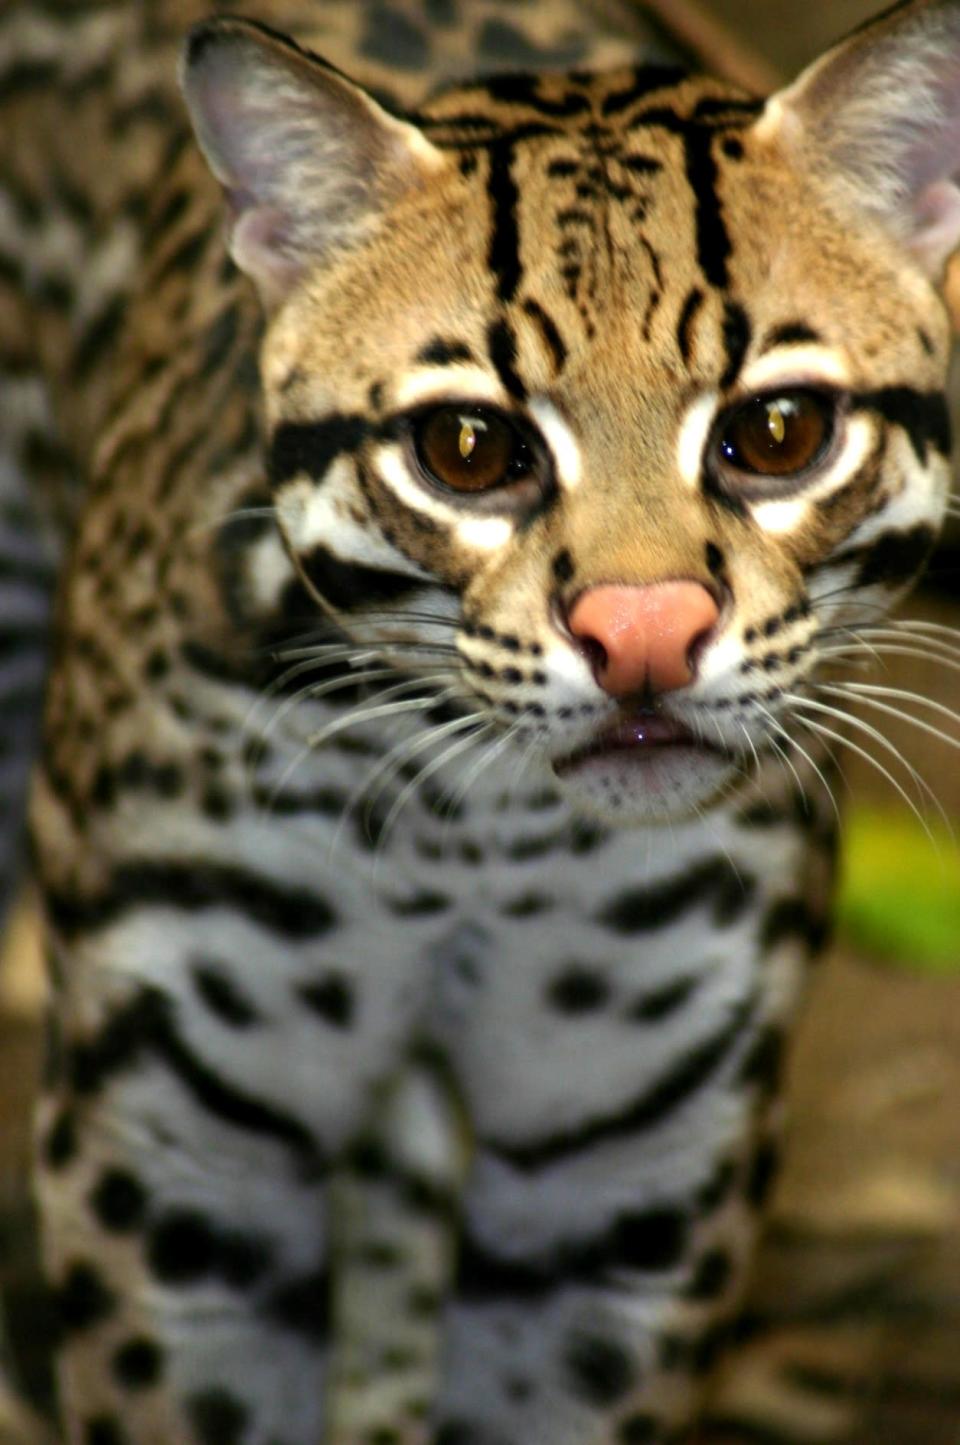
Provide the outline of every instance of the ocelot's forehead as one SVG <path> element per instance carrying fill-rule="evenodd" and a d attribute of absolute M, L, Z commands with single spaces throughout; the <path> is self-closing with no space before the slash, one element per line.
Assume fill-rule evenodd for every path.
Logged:
<path fill-rule="evenodd" d="M 619 410 L 625 385 L 670 391 L 672 403 L 684 403 L 683 385 L 730 384 L 749 347 L 764 350 L 801 327 L 843 352 L 853 370 L 883 381 L 885 349 L 895 370 L 905 325 L 942 329 L 942 315 L 921 279 L 905 278 L 887 239 L 836 216 L 815 175 L 788 163 L 776 138 L 765 134 L 762 103 L 712 79 L 688 78 L 660 66 L 588 76 L 507 77 L 441 95 L 416 118 L 448 164 L 422 190 L 404 199 L 369 242 L 317 276 L 310 301 L 317 307 L 316 326 L 304 325 L 303 296 L 298 299 L 296 325 L 278 328 L 273 345 L 275 376 L 335 374 L 338 386 L 357 391 L 428 360 L 476 362 L 518 372 L 526 390 L 554 389 L 599 426 L 613 396 Z"/>

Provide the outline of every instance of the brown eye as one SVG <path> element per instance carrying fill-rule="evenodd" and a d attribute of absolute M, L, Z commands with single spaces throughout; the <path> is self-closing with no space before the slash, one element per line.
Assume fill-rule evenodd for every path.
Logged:
<path fill-rule="evenodd" d="M 493 411 L 451 406 L 438 408 L 421 417 L 414 427 L 414 442 L 418 459 L 431 478 L 444 486 L 463 493 L 479 493 L 520 479 L 532 471 L 533 459 L 529 448 L 511 423 Z"/>
<path fill-rule="evenodd" d="M 791 477 L 811 467 L 825 452 L 833 434 L 835 422 L 835 405 L 831 398 L 812 391 L 795 390 L 781 394 L 756 398 L 733 409 L 723 422 L 719 442 L 719 449 L 725 465 L 746 473 L 777 478 Z"/>

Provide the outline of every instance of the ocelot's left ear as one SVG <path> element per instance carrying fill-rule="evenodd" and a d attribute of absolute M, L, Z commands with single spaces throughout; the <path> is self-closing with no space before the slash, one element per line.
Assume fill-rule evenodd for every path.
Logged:
<path fill-rule="evenodd" d="M 770 101 L 757 129 L 777 132 L 782 143 L 843 191 L 852 203 L 874 216 L 902 241 L 933 280 L 941 278 L 946 260 L 960 244 L 960 56 L 960 0 L 904 0 L 830 50 Z"/>
<path fill-rule="evenodd" d="M 402 194 L 418 188 L 446 162 L 417 127 L 398 120 L 335 68 L 264 27 L 248 21 L 227 18 L 200 23 L 189 35 L 182 61 L 181 82 L 197 138 L 214 174 L 224 187 L 230 210 L 229 246 L 236 263 L 255 280 L 268 306 L 280 301 L 306 270 L 367 235 Z"/>

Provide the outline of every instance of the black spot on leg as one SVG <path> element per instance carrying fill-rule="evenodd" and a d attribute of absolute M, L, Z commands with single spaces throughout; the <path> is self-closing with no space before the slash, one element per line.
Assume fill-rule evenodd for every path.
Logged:
<path fill-rule="evenodd" d="M 766 1204 L 776 1177 L 779 1163 L 779 1150 L 775 1141 L 767 1140 L 760 1145 L 753 1161 L 748 1179 L 746 1192 L 748 1201 L 759 1210 Z"/>
<path fill-rule="evenodd" d="M 552 1008 L 563 1014 L 574 1015 L 592 1012 L 602 1007 L 610 998 L 610 988 L 608 982 L 594 970 L 583 965 L 573 964 L 564 969 L 550 984 L 547 990 L 547 999 Z"/>
<path fill-rule="evenodd" d="M 163 1354 L 156 1342 L 146 1337 L 136 1337 L 125 1342 L 114 1354 L 112 1364 L 114 1376 L 119 1384 L 130 1391 L 148 1389 L 159 1382 L 163 1369 Z"/>
<path fill-rule="evenodd" d="M 127 1438 L 117 1418 L 111 1415 L 102 1414 L 88 1421 L 84 1429 L 83 1441 L 85 1445 L 126 1445 Z"/>
<path fill-rule="evenodd" d="M 329 1024 L 340 1029 L 350 1028 L 355 1012 L 355 997 L 349 981 L 341 975 L 332 973 L 325 979 L 298 987 L 298 994 L 308 1008 Z"/>
<path fill-rule="evenodd" d="M 84 1262 L 77 1262 L 71 1267 L 62 1283 L 54 1292 L 54 1306 L 62 1331 L 68 1335 L 82 1332 L 99 1324 L 111 1315 L 115 1307 L 115 1298 L 92 1265 Z"/>
<path fill-rule="evenodd" d="M 655 1445 L 660 1433 L 659 1423 L 655 1417 L 646 1413 L 638 1413 L 627 1417 L 619 1426 L 617 1437 L 618 1445 Z"/>
<path fill-rule="evenodd" d="M 192 978 L 198 994 L 211 1013 L 221 1022 L 232 1028 L 241 1029 L 249 1027 L 260 1021 L 256 1009 L 244 995 L 222 966 L 211 960 L 199 959 L 192 964 Z"/>
<path fill-rule="evenodd" d="M 105 1230 L 115 1233 L 124 1233 L 136 1230 L 142 1222 L 146 1201 L 146 1192 L 137 1178 L 129 1171 L 118 1169 L 110 1169 L 103 1174 L 91 1197 L 91 1206 L 96 1217 Z"/>
<path fill-rule="evenodd" d="M 271 1248 L 260 1236 L 223 1228 L 196 1209 L 180 1208 L 165 1212 L 151 1231 L 147 1252 L 148 1264 L 155 1278 L 168 1286 L 186 1287 L 213 1275 L 232 1288 L 241 1289 L 256 1283 L 271 1263 Z"/>
<path fill-rule="evenodd" d="M 617 1342 L 595 1334 L 580 1333 L 573 1336 L 566 1351 L 565 1362 L 571 1383 L 579 1397 L 594 1406 L 607 1407 L 622 1399 L 636 1383 L 636 1373 L 634 1363 L 627 1351 Z"/>
<path fill-rule="evenodd" d="M 433 1445 L 482 1445 L 481 1436 L 475 1427 L 464 1421 L 450 1420 L 440 1424 L 436 1430 Z"/>
<path fill-rule="evenodd" d="M 727 1252 L 720 1249 L 713 1249 L 706 1253 L 698 1262 L 688 1292 L 691 1298 L 704 1301 L 714 1300 L 723 1295 L 728 1287 L 732 1276 L 732 1262 Z"/>
<path fill-rule="evenodd" d="M 269 1319 L 279 1326 L 308 1340 L 323 1343 L 328 1339 L 330 1331 L 330 1282 L 328 1272 L 322 1267 L 313 1272 L 288 1281 L 277 1287 L 264 1303 L 264 1312 Z"/>
<path fill-rule="evenodd" d="M 226 1389 L 212 1388 L 193 1394 L 187 1402 L 187 1409 L 198 1438 L 199 1445 L 240 1445 L 249 1417 L 247 1407 Z"/>
<path fill-rule="evenodd" d="M 53 1170 L 59 1170 L 67 1166 L 76 1155 L 77 1143 L 75 1118 L 71 1110 L 63 1110 L 55 1120 L 47 1136 L 44 1146 L 44 1156 L 49 1167 Z"/>

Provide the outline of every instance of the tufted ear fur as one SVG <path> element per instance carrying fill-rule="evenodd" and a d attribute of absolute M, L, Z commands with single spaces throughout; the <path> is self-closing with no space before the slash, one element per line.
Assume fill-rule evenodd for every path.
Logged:
<path fill-rule="evenodd" d="M 769 102 L 761 127 L 777 129 L 786 145 L 810 152 L 819 172 L 836 179 L 856 205 L 872 214 L 906 245 L 930 277 L 938 279 L 951 252 L 960 244 L 960 46 L 960 0 L 902 0 L 828 52 Z"/>
<path fill-rule="evenodd" d="M 333 67 L 297 47 L 292 41 L 252 22 L 227 18 L 202 23 L 191 31 L 182 58 L 181 82 L 197 138 L 214 174 L 225 188 L 230 211 L 230 250 L 237 264 L 255 280 L 267 304 L 278 303 L 311 263 L 357 241 L 401 193 L 418 186 L 443 160 L 418 129 L 394 118 Z"/>

